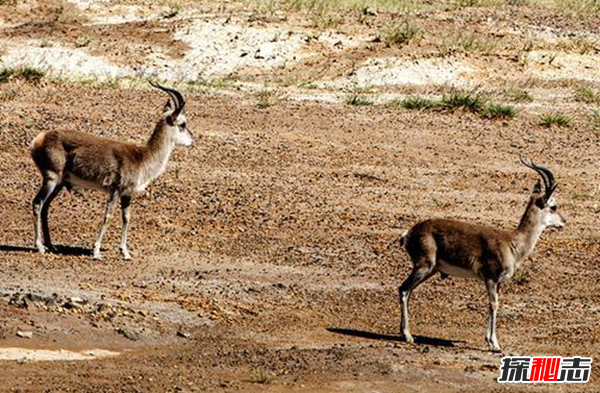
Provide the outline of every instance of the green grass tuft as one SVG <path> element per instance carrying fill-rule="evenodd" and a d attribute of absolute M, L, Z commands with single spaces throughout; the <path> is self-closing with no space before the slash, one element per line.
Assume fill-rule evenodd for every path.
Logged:
<path fill-rule="evenodd" d="M 16 76 L 21 78 L 29 82 L 35 82 L 39 81 L 45 76 L 44 72 L 36 68 L 28 66 L 27 66 L 20 68 L 16 74 Z"/>
<path fill-rule="evenodd" d="M 445 109 L 452 110 L 461 109 L 472 112 L 478 112 L 482 110 L 483 106 L 483 100 L 478 96 L 468 92 L 462 91 L 457 91 L 450 94 L 443 96 L 441 100 L 441 106 Z"/>
<path fill-rule="evenodd" d="M 13 69 L 5 68 L 1 70 L 0 71 L 0 83 L 3 83 L 7 82 L 14 73 L 14 71 Z"/>
<path fill-rule="evenodd" d="M 4 68 L 0 70 L 0 83 L 5 83 L 12 79 L 20 79 L 24 80 L 28 82 L 37 82 L 41 80 L 45 75 L 44 71 L 38 69 L 30 66 L 24 66 L 17 68 Z"/>
<path fill-rule="evenodd" d="M 540 115 L 540 125 L 549 128 L 555 125 L 562 127 L 570 127 L 571 123 L 571 119 L 565 115 L 560 113 L 545 113 Z"/>
<path fill-rule="evenodd" d="M 517 112 L 516 108 L 510 105 L 499 104 L 495 103 L 487 103 L 481 111 L 481 117 L 489 119 L 500 119 L 513 118 L 516 116 Z"/>
<path fill-rule="evenodd" d="M 573 93 L 573 98 L 578 102 L 589 103 L 587 104 L 600 102 L 600 94 L 592 89 L 587 87 L 583 87 L 576 89 Z"/>
<path fill-rule="evenodd" d="M 516 108 L 511 105 L 489 102 L 477 95 L 463 91 L 457 91 L 452 93 L 444 95 L 441 100 L 435 100 L 419 97 L 410 97 L 400 101 L 391 101 L 390 106 L 400 106 L 406 109 L 413 110 L 445 110 L 452 111 L 460 109 L 474 113 L 486 119 L 507 119 L 514 118 L 518 112 Z"/>
<path fill-rule="evenodd" d="M 413 109 L 424 110 L 437 108 L 441 105 L 439 101 L 429 99 L 420 97 L 410 97 L 399 102 L 399 104 L 403 108 L 412 110 Z"/>
<path fill-rule="evenodd" d="M 348 96 L 346 100 L 346 104 L 350 105 L 359 106 L 369 106 L 373 105 L 373 103 L 370 99 L 359 94 L 353 93 Z"/>

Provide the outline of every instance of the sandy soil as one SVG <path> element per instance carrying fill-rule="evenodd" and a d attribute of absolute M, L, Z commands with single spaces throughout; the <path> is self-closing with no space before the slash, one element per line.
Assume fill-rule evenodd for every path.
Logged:
<path fill-rule="evenodd" d="M 30 140 L 41 130 L 72 129 L 129 141 L 144 142 L 157 119 L 165 97 L 149 87 L 114 88 L 62 81 L 30 83 L 15 79 L 1 85 L 0 128 L 0 347 L 74 351 L 104 350 L 122 353 L 115 357 L 94 360 L 41 362 L 0 360 L 0 392 L 277 391 L 306 392 L 537 391 L 571 391 L 572 385 L 502 387 L 496 380 L 502 355 L 597 356 L 600 351 L 600 283 L 598 221 L 600 180 L 598 131 L 589 123 L 589 107 L 571 100 L 565 80 L 537 82 L 533 91 L 562 93 L 535 100 L 513 120 L 491 121 L 470 113 L 418 112 L 385 106 L 357 107 L 341 103 L 278 98 L 273 106 L 260 109 L 254 95 L 235 90 L 226 95 L 187 91 L 187 116 L 196 142 L 192 148 L 177 148 L 167 172 L 134 201 L 130 240 L 134 261 L 122 261 L 117 250 L 120 228 L 115 218 L 106 237 L 103 261 L 92 261 L 90 251 L 103 209 L 104 196 L 94 191 L 64 193 L 52 204 L 51 223 L 55 242 L 62 245 L 58 253 L 41 255 L 32 251 L 31 201 L 41 181 L 26 151 Z M 411 301 L 412 331 L 418 343 L 404 344 L 398 334 L 397 288 L 410 269 L 410 262 L 398 243 L 399 234 L 421 219 L 434 216 L 452 217 L 510 228 L 518 223 L 536 176 L 517 162 L 520 153 L 551 166 L 560 182 L 557 198 L 569 225 L 562 231 L 545 233 L 520 278 L 502 287 L 498 331 L 504 353 L 488 353 L 484 339 L 487 303 L 483 284 L 471 280 L 433 278 L 416 291 Z M 554 22 L 563 29 L 587 29 L 586 20 L 548 18 L 544 10 L 514 10 L 516 23 L 530 17 L 545 27 Z M 570 128 L 539 127 L 536 113 L 558 107 L 568 110 L 575 120 Z M 140 31 L 132 40 L 169 38 L 134 20 L 126 28 Z M 385 54 L 397 49 L 381 47 L 347 49 L 339 64 L 369 52 Z M 598 391 L 600 373 L 595 366 L 589 384 L 577 386 L 577 391 Z M 311 66 L 301 63 L 272 75 L 273 80 L 287 72 L 320 66 L 318 58 Z M 16 39 L 32 32 L 23 26 L 6 28 Z M 323 74 L 323 81 L 349 75 L 340 68 Z M 33 332 L 31 339 L 17 337 L 17 332 Z M 501 60 L 489 60 L 499 68 L 510 66 Z M 468 61 L 483 61 L 478 54 Z"/>

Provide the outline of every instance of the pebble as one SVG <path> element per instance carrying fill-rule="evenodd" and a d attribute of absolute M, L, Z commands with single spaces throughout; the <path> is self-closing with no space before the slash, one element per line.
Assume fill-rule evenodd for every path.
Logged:
<path fill-rule="evenodd" d="M 33 337 L 33 332 L 29 331 L 18 331 L 17 334 L 18 337 L 30 339 Z"/>
<path fill-rule="evenodd" d="M 120 328 L 116 331 L 120 334 L 121 334 L 128 339 L 134 341 L 138 341 L 140 338 L 139 334 L 136 332 L 132 330 L 124 328 Z"/>

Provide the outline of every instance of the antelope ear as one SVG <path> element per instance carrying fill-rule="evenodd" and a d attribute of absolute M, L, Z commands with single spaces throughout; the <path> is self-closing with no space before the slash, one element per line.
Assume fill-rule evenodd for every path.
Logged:
<path fill-rule="evenodd" d="M 163 110 L 165 112 L 172 111 L 174 108 L 171 100 L 169 99 L 168 99 L 165 104 Z"/>
<path fill-rule="evenodd" d="M 173 114 L 174 106 L 171 100 L 170 99 L 165 103 L 163 111 L 163 116 L 165 116 L 166 121 L 169 126 L 173 126 L 175 121 Z"/>
<path fill-rule="evenodd" d="M 533 189 L 533 194 L 538 194 L 542 192 L 542 189 L 540 180 L 538 180 L 535 185 Z"/>
<path fill-rule="evenodd" d="M 553 185 L 555 186 L 544 196 L 544 200 L 546 204 L 547 203 L 552 199 L 554 194 L 557 187 L 557 185 Z"/>

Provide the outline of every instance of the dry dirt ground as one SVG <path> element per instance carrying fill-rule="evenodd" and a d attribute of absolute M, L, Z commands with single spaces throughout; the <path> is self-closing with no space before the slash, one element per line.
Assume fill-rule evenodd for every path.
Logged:
<path fill-rule="evenodd" d="M 262 99 L 234 87 L 221 92 L 186 90 L 188 123 L 196 144 L 175 150 L 167 172 L 134 201 L 130 242 L 134 261 L 123 261 L 117 250 L 121 227 L 116 216 L 104 241 L 103 261 L 92 261 L 89 252 L 103 212 L 104 196 L 95 191 L 65 192 L 53 204 L 50 222 L 59 253 L 42 255 L 32 252 L 31 200 L 41 182 L 26 149 L 39 131 L 70 129 L 141 143 L 148 137 L 165 101 L 161 93 L 142 85 L 131 89 L 45 78 L 34 84 L 16 78 L 0 85 L 0 354 L 6 348 L 118 352 L 119 356 L 77 361 L 0 360 L 0 392 L 148 392 L 259 391 L 282 392 L 599 391 L 600 368 L 593 366 L 590 382 L 584 385 L 499 385 L 496 380 L 502 355 L 592 356 L 600 362 L 600 286 L 598 216 L 600 212 L 600 135 L 590 120 L 590 105 L 571 98 L 572 86 L 599 87 L 590 79 L 540 79 L 527 82 L 535 101 L 522 105 L 516 119 L 488 121 L 473 113 L 413 111 L 386 105 L 360 106 L 280 96 L 268 105 L 257 105 Z M 498 332 L 504 353 L 488 353 L 484 338 L 488 303 L 483 284 L 475 281 L 435 276 L 416 290 L 411 300 L 411 326 L 418 343 L 405 344 L 398 334 L 397 288 L 410 270 L 410 261 L 397 242 L 400 234 L 422 218 L 444 216 L 511 228 L 517 225 L 537 176 L 517 161 L 521 154 L 550 165 L 560 182 L 557 197 L 567 225 L 563 231 L 547 231 L 517 278 L 501 287 Z M 462 16 L 507 12 L 517 25 L 577 31 L 597 29 L 597 19 L 558 15 L 545 8 L 528 7 L 503 10 L 458 9 L 454 19 L 475 29 L 478 23 Z M 426 56 L 428 45 L 389 48 L 378 42 L 337 54 L 337 65 L 319 75 L 326 82 L 352 74 L 346 66 L 372 54 Z M 135 21 L 120 27 L 138 35 L 110 35 L 97 26 L 87 34 L 127 46 L 136 39 L 169 43 L 169 19 L 151 27 Z M 3 7 L 4 23 L 26 25 L 3 27 L 15 42 L 37 32 L 22 18 L 47 16 L 43 8 L 27 15 Z M 298 76 L 300 81 L 324 64 L 323 58 L 270 72 L 249 71 L 239 79 Z M 459 55 L 473 62 L 489 63 L 495 77 L 516 67 L 507 57 L 471 53 Z M 541 127 L 537 113 L 560 108 L 573 119 L 571 127 Z M 393 91 L 439 92 L 437 85 L 389 87 Z M 76 29 L 92 29 L 84 20 L 68 20 L 73 29 L 49 30 L 57 36 Z M 490 83 L 483 87 L 492 94 L 504 85 Z M 33 332 L 31 339 L 17 337 L 17 332 Z M 385 13 L 375 18 L 394 18 Z"/>

